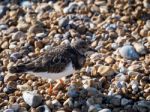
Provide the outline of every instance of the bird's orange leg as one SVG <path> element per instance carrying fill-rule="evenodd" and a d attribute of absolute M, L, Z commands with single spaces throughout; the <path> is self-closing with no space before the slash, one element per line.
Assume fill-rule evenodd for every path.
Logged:
<path fill-rule="evenodd" d="M 53 90 L 53 87 L 50 81 L 49 92 L 49 94 L 52 94 Z"/>
<path fill-rule="evenodd" d="M 65 84 L 63 80 L 61 79 L 59 79 L 60 82 L 63 86 Z"/>

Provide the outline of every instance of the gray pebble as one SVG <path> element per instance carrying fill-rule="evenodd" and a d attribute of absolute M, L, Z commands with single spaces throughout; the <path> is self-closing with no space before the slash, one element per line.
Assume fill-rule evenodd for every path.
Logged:
<path fill-rule="evenodd" d="M 103 109 L 97 112 L 111 112 L 111 110 L 106 108 L 104 109 Z"/>
<path fill-rule="evenodd" d="M 65 18 L 60 18 L 58 23 L 59 25 L 59 27 L 66 27 L 68 25 L 69 19 L 68 17 L 63 17 Z"/>
<path fill-rule="evenodd" d="M 37 108 L 38 112 L 51 112 L 51 111 L 47 105 L 42 105 L 38 107 Z"/>
<path fill-rule="evenodd" d="M 2 112 L 16 112 L 12 109 L 7 109 Z"/>
<path fill-rule="evenodd" d="M 145 107 L 149 109 L 150 111 L 150 101 L 142 100 L 143 101 L 139 101 L 137 102 L 138 106 Z"/>
<path fill-rule="evenodd" d="M 32 3 L 29 1 L 22 1 L 21 4 L 22 7 L 25 8 L 31 8 L 32 7 Z"/>
<path fill-rule="evenodd" d="M 139 59 L 139 55 L 138 54 L 135 50 L 133 46 L 129 45 L 127 45 L 123 46 L 123 47 L 119 49 L 119 51 L 122 57 L 125 57 L 123 58 L 134 60 Z"/>
<path fill-rule="evenodd" d="M 7 8 L 5 6 L 1 5 L 0 6 L 0 18 L 4 16 L 7 10 Z"/>
<path fill-rule="evenodd" d="M 121 105 L 124 106 L 129 104 L 133 101 L 125 98 L 122 98 L 121 101 Z"/>
<path fill-rule="evenodd" d="M 72 85 L 70 86 L 69 87 L 67 94 L 69 97 L 78 97 L 79 95 L 79 94 L 76 90 L 75 86 Z"/>
<path fill-rule="evenodd" d="M 25 102 L 29 105 L 33 107 L 36 107 L 40 105 L 42 101 L 42 96 L 41 96 L 37 94 L 32 91 L 24 91 L 23 94 L 23 98 Z"/>
<path fill-rule="evenodd" d="M 0 24 L 0 32 L 1 30 L 5 30 L 9 27 L 8 26 L 4 24 Z"/>
<path fill-rule="evenodd" d="M 26 36 L 22 31 L 18 31 L 12 34 L 12 40 L 16 40 L 17 41 L 21 38 L 25 38 Z"/>

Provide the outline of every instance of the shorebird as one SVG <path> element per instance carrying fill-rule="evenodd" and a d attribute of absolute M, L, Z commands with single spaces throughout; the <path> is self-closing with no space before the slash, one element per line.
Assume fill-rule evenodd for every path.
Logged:
<path fill-rule="evenodd" d="M 24 63 L 17 65 L 12 66 L 7 70 L 11 73 L 28 73 L 32 74 L 36 76 L 39 76 L 43 78 L 56 80 L 60 79 L 61 84 L 62 82 L 63 84 L 63 80 L 61 80 L 62 77 L 68 76 L 72 74 L 77 70 L 80 70 L 84 64 L 86 59 L 85 52 L 91 49 L 85 40 L 78 40 L 73 43 L 70 44 L 72 45 L 67 45 L 65 44 L 57 46 L 48 51 L 43 54 L 39 55 L 36 59 L 32 61 L 27 63 Z M 52 91 L 52 85 L 50 82 L 49 92 L 51 93 Z"/>

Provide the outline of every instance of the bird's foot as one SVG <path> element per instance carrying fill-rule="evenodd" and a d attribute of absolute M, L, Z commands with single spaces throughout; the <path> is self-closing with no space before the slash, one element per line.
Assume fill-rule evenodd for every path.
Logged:
<path fill-rule="evenodd" d="M 50 96 L 51 95 L 53 91 L 53 87 L 51 83 L 50 82 L 49 91 Z"/>

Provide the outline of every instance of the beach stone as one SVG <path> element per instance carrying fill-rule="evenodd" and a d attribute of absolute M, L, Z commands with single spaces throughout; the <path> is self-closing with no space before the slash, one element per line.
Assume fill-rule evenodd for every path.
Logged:
<path fill-rule="evenodd" d="M 109 109 L 105 108 L 106 109 L 103 109 L 97 112 L 113 112 Z"/>
<path fill-rule="evenodd" d="M 100 105 L 96 104 L 98 105 L 90 105 L 88 111 L 89 112 L 98 112 L 96 111 L 101 110 Z"/>
<path fill-rule="evenodd" d="M 2 112 L 16 112 L 12 109 L 7 109 Z"/>
<path fill-rule="evenodd" d="M 23 32 L 19 31 L 18 31 L 12 34 L 12 40 L 16 40 L 17 41 L 21 38 L 26 38 L 26 36 Z"/>
<path fill-rule="evenodd" d="M 130 45 L 126 45 L 121 48 L 119 50 L 120 53 L 123 58 L 134 60 L 139 59 L 139 55 L 135 50 L 133 46 Z"/>
<path fill-rule="evenodd" d="M 110 64 L 114 63 L 114 59 L 111 57 L 106 57 L 105 60 L 106 63 Z"/>
<path fill-rule="evenodd" d="M 121 104 L 121 98 L 116 97 L 112 97 L 111 99 L 110 97 L 110 103 L 115 106 L 120 106 Z"/>
<path fill-rule="evenodd" d="M 17 75 L 15 74 L 8 73 L 4 78 L 4 82 L 13 81 L 17 80 Z"/>
<path fill-rule="evenodd" d="M 42 96 L 38 95 L 40 94 L 35 93 L 32 91 L 24 91 L 23 94 L 23 96 L 22 96 L 25 102 L 29 105 L 33 107 L 35 107 L 39 106 L 42 102 Z"/>
<path fill-rule="evenodd" d="M 0 18 L 1 18 L 6 14 L 7 8 L 5 6 L 1 5 L 0 6 Z"/>
<path fill-rule="evenodd" d="M 142 100 L 143 101 L 138 101 L 137 104 L 139 106 L 147 108 L 150 110 L 150 101 Z"/>
<path fill-rule="evenodd" d="M 8 25 L 4 24 L 0 24 L 0 32 L 2 30 L 6 30 L 8 27 Z"/>
<path fill-rule="evenodd" d="M 4 41 L 1 45 L 1 48 L 4 49 L 8 49 L 9 45 L 8 41 Z"/>
<path fill-rule="evenodd" d="M 32 25 L 29 29 L 28 32 L 32 34 L 33 32 L 35 34 L 44 32 L 44 28 L 40 25 L 38 24 L 34 24 L 36 25 Z"/>
<path fill-rule="evenodd" d="M 143 3 L 144 7 L 150 9 L 150 1 L 148 0 L 143 0 Z"/>
<path fill-rule="evenodd" d="M 59 27 L 66 27 L 68 25 L 69 19 L 68 17 L 63 17 L 65 18 L 60 18 L 58 23 L 59 25 Z"/>
<path fill-rule="evenodd" d="M 11 105 L 10 108 L 14 110 L 16 112 L 18 112 L 20 107 L 18 103 L 15 103 Z"/>
<path fill-rule="evenodd" d="M 121 105 L 124 106 L 130 104 L 132 101 L 128 99 L 124 98 L 122 98 L 121 101 Z"/>
<path fill-rule="evenodd" d="M 38 107 L 35 109 L 39 112 L 51 112 L 51 111 L 47 105 L 42 105 Z"/>
<path fill-rule="evenodd" d="M 67 95 L 70 97 L 78 97 L 79 95 L 79 94 L 76 89 L 75 86 L 71 85 L 68 89 Z"/>
<path fill-rule="evenodd" d="M 7 93 L 5 94 L 10 94 L 14 92 L 15 92 L 16 89 L 12 88 L 13 87 L 6 86 L 3 90 L 3 92 Z"/>
<path fill-rule="evenodd" d="M 18 52 L 14 52 L 16 53 L 12 53 L 10 56 L 11 61 L 16 61 L 23 56 Z"/>
<path fill-rule="evenodd" d="M 61 103 L 57 100 L 56 99 L 52 101 L 52 105 L 55 107 L 53 108 L 57 107 L 55 108 L 60 107 L 61 107 Z"/>
<path fill-rule="evenodd" d="M 143 44 L 139 43 L 133 43 L 133 45 L 135 49 L 138 53 L 142 55 L 145 54 L 146 54 L 146 50 Z"/>
<path fill-rule="evenodd" d="M 102 76 L 110 76 L 114 74 L 114 73 L 113 69 L 109 66 L 107 66 L 101 65 L 100 67 L 99 65 L 97 72 Z"/>
<path fill-rule="evenodd" d="M 22 7 L 25 8 L 31 8 L 32 7 L 32 3 L 29 1 L 22 1 L 21 4 Z"/>
<path fill-rule="evenodd" d="M 31 91 L 32 90 L 31 86 L 28 85 L 28 84 L 25 84 L 21 85 L 17 85 L 17 89 L 19 89 L 21 91 Z"/>

